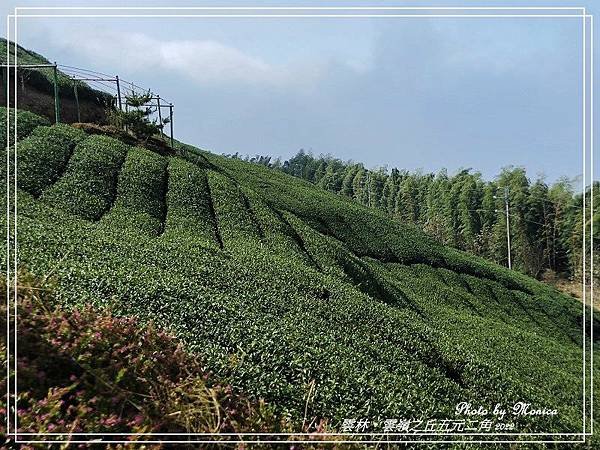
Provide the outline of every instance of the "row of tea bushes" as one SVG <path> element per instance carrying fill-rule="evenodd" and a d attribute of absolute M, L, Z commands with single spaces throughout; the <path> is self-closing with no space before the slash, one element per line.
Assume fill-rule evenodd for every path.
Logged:
<path fill-rule="evenodd" d="M 269 204 L 276 209 L 291 211 L 321 233 L 343 242 L 348 249 L 359 256 L 367 256 L 384 261 L 408 264 L 421 263 L 495 280 L 512 289 L 519 289 L 528 292 L 545 288 L 525 276 L 464 252 L 440 245 L 420 230 L 391 220 L 383 212 L 362 206 L 348 198 L 317 188 L 311 183 L 262 166 L 205 152 L 200 154 L 236 180 L 239 185 L 269 199 Z"/>
<path fill-rule="evenodd" d="M 208 182 L 216 219 L 221 237 L 224 247 L 229 249 L 242 248 L 247 244 L 255 245 L 262 240 L 262 231 L 256 221 L 247 199 L 242 192 L 234 182 L 222 174 L 209 170 L 208 173 Z"/>
<path fill-rule="evenodd" d="M 49 125 L 49 121 L 45 118 L 25 110 L 17 110 L 16 121 L 17 141 L 19 141 L 30 134 L 36 127 L 40 126 Z M 15 121 L 15 113 L 13 108 L 0 107 L 0 147 L 3 148 L 9 147 L 14 144 Z M 10 122 L 10 129 L 7 131 L 7 118 Z"/>
<path fill-rule="evenodd" d="M 43 200 L 56 207 L 90 220 L 98 220 L 103 214 L 109 210 L 115 197 L 118 175 L 129 147 L 118 140 L 106 136 L 92 135 L 77 145 L 69 162 L 64 176 L 42 195 Z"/>
<path fill-rule="evenodd" d="M 311 256 L 305 248 L 301 237 L 292 226 L 285 218 L 283 213 L 269 206 L 267 202 L 264 200 L 252 190 L 244 190 L 244 194 L 248 200 L 248 204 L 251 208 L 255 219 L 263 233 L 262 239 L 271 254 L 282 256 L 287 262 L 291 259 L 300 264 L 306 264 L 311 265 L 312 261 Z"/>
<path fill-rule="evenodd" d="M 166 207 L 165 200 L 167 180 L 167 159 L 144 148 L 133 147 L 128 152 L 120 172 L 117 185 L 115 202 L 109 213 L 103 216 L 100 222 L 102 226 L 112 227 L 116 230 L 131 229 L 144 235 L 157 236 L 162 233 L 164 225 Z"/>
<path fill-rule="evenodd" d="M 166 218 L 165 237 L 171 240 L 182 240 L 197 241 L 204 245 L 215 248 L 218 246 L 218 231 L 211 203 L 206 173 L 203 169 L 180 158 L 169 158 L 168 168 L 167 214 Z"/>
<path fill-rule="evenodd" d="M 21 141 L 17 147 L 17 176 L 18 186 L 35 196 L 39 196 L 44 190 L 56 182 L 63 173 L 75 146 L 86 138 L 85 133 L 67 125 L 55 125 L 50 127 L 44 126 L 36 128 L 29 136 Z"/>

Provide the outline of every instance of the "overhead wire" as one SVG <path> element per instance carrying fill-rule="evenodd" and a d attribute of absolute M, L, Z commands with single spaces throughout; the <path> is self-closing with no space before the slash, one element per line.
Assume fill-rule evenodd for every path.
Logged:
<path fill-rule="evenodd" d="M 151 89 L 145 88 L 138 85 L 130 81 L 120 78 L 120 80 L 123 84 L 125 86 L 129 86 L 133 88 L 137 88 L 139 91 L 132 89 L 136 94 L 143 93 L 151 92 Z M 163 97 L 160 97 L 161 101 L 163 101 L 164 99 L 165 104 L 173 104 L 169 100 Z"/>
<path fill-rule="evenodd" d="M 103 74 L 101 78 L 103 79 L 90 79 L 93 78 L 91 75 L 79 72 L 73 69 L 67 69 L 62 72 L 73 81 L 78 81 L 85 84 L 91 85 L 95 88 L 106 91 L 107 89 L 112 94 L 117 92 L 116 86 L 111 83 Z M 85 80 L 81 80 L 78 78 L 85 78 Z"/>
<path fill-rule="evenodd" d="M 101 75 L 105 77 L 110 77 L 114 78 L 114 75 L 110 75 L 102 72 L 90 70 L 90 69 L 81 68 L 73 66 L 61 64 L 57 64 L 58 67 L 69 69 L 73 71 L 77 71 L 94 74 Z"/>
<path fill-rule="evenodd" d="M 104 88 L 109 90 L 113 93 L 117 93 L 117 91 L 116 87 L 108 83 L 103 81 L 94 80 L 90 80 L 85 82 L 95 83 L 94 84 L 103 86 Z"/>

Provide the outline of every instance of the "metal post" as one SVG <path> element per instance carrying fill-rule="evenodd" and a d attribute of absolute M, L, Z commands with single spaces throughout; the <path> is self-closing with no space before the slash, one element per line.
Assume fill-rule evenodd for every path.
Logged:
<path fill-rule="evenodd" d="M 163 136 L 163 127 L 161 109 L 160 101 L 160 97 L 158 94 L 156 98 L 157 102 L 157 106 L 159 119 L 160 127 L 160 131 L 161 139 Z"/>
<path fill-rule="evenodd" d="M 53 68 L 54 87 L 55 105 L 55 121 L 57 124 L 60 123 L 60 102 L 59 95 L 57 65 L 55 61 Z"/>
<path fill-rule="evenodd" d="M 508 187 L 505 187 L 504 190 L 505 209 L 506 217 L 507 240 L 508 258 L 508 269 L 512 269 L 511 253 L 510 230 L 509 207 L 509 191 Z"/>
<path fill-rule="evenodd" d="M 125 99 L 125 111 L 126 113 L 129 112 L 129 98 L 126 94 Z M 128 125 L 124 125 L 124 130 L 128 132 Z M 133 85 L 131 82 L 131 94 L 133 94 Z"/>
<path fill-rule="evenodd" d="M 75 82 L 73 86 L 74 91 L 74 95 L 76 104 L 77 112 L 77 121 L 81 123 L 80 107 L 78 95 L 77 83 Z"/>
<path fill-rule="evenodd" d="M 128 96 L 125 96 L 125 111 L 128 112 L 128 108 L 129 104 Z M 129 95 L 133 96 L 135 92 L 134 90 L 134 86 L 132 82 L 130 82 L 131 88 L 131 94 Z"/>
<path fill-rule="evenodd" d="M 122 103 L 119 78 L 118 76 L 115 76 L 117 90 L 118 106 L 119 110 L 122 110 Z"/>
<path fill-rule="evenodd" d="M 170 132 L 171 148 L 174 148 L 173 126 L 173 104 L 171 103 L 169 104 L 170 122 Z"/>

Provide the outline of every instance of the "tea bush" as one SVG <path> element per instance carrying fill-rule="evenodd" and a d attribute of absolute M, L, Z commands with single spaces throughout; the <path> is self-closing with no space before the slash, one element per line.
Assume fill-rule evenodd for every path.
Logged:
<path fill-rule="evenodd" d="M 291 211 L 323 234 L 333 237 L 342 242 L 354 253 L 360 256 L 369 256 L 383 261 L 409 264 L 422 262 L 436 267 L 447 267 L 455 271 L 496 280 L 510 288 L 527 289 L 539 289 L 539 284 L 535 282 L 535 287 L 531 288 L 532 280 L 525 276 L 508 270 L 483 259 L 439 244 L 419 230 L 388 219 L 384 213 L 358 205 L 350 199 L 319 189 L 315 189 L 314 185 L 304 180 L 292 179 L 287 175 L 260 165 L 252 165 L 239 160 L 223 157 L 206 152 L 199 152 L 198 155 L 227 173 L 243 187 L 253 189 L 269 201 L 270 205 L 277 209 Z"/>
<path fill-rule="evenodd" d="M 247 199 L 237 185 L 228 178 L 214 171 L 210 170 L 208 173 L 208 181 L 214 208 L 216 220 L 223 243 L 225 247 L 235 248 L 252 243 L 259 242 L 262 236 L 262 231 L 256 221 Z"/>
<path fill-rule="evenodd" d="M 120 232 L 125 228 L 149 235 L 159 235 L 163 231 L 166 206 L 165 202 L 167 175 L 166 169 L 167 161 L 164 157 L 143 148 L 135 147 L 130 149 L 120 172 L 117 184 L 116 197 L 113 207 L 101 220 L 102 224 Z"/>
<path fill-rule="evenodd" d="M 98 135 L 94 135 L 87 138 L 76 146 L 63 177 L 54 185 L 42 195 L 43 200 L 57 207 L 87 219 L 98 220 L 110 207 L 115 195 L 118 174 L 127 152 L 128 146 L 113 138 Z"/>
<path fill-rule="evenodd" d="M 180 158 L 169 158 L 168 169 L 167 211 L 165 233 L 166 237 L 181 241 L 186 240 L 197 241 L 211 247 L 217 247 L 218 242 L 216 225 L 211 202 L 206 174 L 203 169 Z"/>
<path fill-rule="evenodd" d="M 17 123 L 17 140 L 19 141 L 31 133 L 36 127 L 40 126 L 49 125 L 49 121 L 45 118 L 28 111 L 22 110 L 18 110 L 16 115 Z M 8 109 L 5 107 L 0 107 L 0 147 L 6 149 L 7 137 L 10 138 L 9 146 L 14 144 L 14 128 L 15 124 L 14 120 L 15 116 L 13 108 Z M 10 116 L 10 130 L 7 135 L 7 111 Z"/>
<path fill-rule="evenodd" d="M 35 196 L 39 196 L 44 190 L 55 182 L 63 173 L 75 146 L 86 138 L 85 133 L 68 125 L 55 125 L 50 127 L 45 126 L 34 129 L 32 133 L 17 145 L 17 179 L 19 187 L 29 192 Z"/>

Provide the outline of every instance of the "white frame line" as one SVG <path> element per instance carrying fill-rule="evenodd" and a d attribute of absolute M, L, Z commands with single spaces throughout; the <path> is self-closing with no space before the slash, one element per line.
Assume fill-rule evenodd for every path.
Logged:
<path fill-rule="evenodd" d="M 45 18 L 49 17 L 64 18 L 137 18 L 141 17 L 156 18 L 267 18 L 402 18 L 492 18 L 496 19 L 501 18 L 572 18 L 589 17 L 583 14 L 509 14 L 494 15 L 492 14 L 453 14 L 449 15 L 431 14 L 433 15 L 415 14 L 324 14 L 320 15 L 310 14 L 203 14 L 192 14 L 188 15 L 178 14 L 145 14 L 141 15 L 131 14 L 100 14 L 96 15 L 92 14 L 55 14 L 51 15 L 43 14 L 19 14 L 18 18 Z"/>
<path fill-rule="evenodd" d="M 588 61 L 587 74 L 588 78 L 587 85 L 587 104 L 589 105 L 587 111 L 587 137 L 586 158 L 589 153 L 589 177 L 588 181 L 589 186 L 588 207 L 590 225 L 588 238 L 589 242 L 589 286 L 588 290 L 589 308 L 589 322 L 590 326 L 588 339 L 589 343 L 589 364 L 590 368 L 589 379 L 589 404 L 588 408 L 589 430 L 587 434 L 593 435 L 593 368 L 593 352 L 594 348 L 593 335 L 594 304 L 593 291 L 594 278 L 593 275 L 593 263 L 594 253 L 593 246 L 594 242 L 593 231 L 593 219 L 594 215 L 593 204 L 593 187 L 594 183 L 593 172 L 593 135 L 594 131 L 593 100 L 594 73 L 593 68 L 594 61 L 593 56 L 594 47 L 593 42 L 593 15 L 589 15 L 585 18 L 590 21 L 587 25 L 588 34 L 586 42 L 589 42 L 587 53 L 588 57 Z M 585 251 L 583 257 L 583 262 L 588 263 Z M 588 195 L 585 190 L 583 195 Z M 588 174 L 584 173 L 587 178 Z"/>
<path fill-rule="evenodd" d="M 18 109 L 18 102 L 17 95 L 18 91 L 17 74 L 18 59 L 17 48 L 18 30 L 17 26 L 18 21 L 15 15 L 13 27 L 14 29 L 14 59 L 15 63 L 14 72 L 14 108 L 15 112 L 14 117 L 14 144 L 15 148 L 14 155 L 14 216 L 14 275 L 14 322 L 13 326 L 14 334 L 14 389 L 15 401 L 14 416 L 15 434 L 18 426 L 18 417 L 17 398 L 18 394 L 17 383 L 17 357 L 18 353 L 17 334 L 17 304 L 18 300 L 17 289 L 17 271 L 18 259 L 17 255 L 18 250 L 17 243 L 17 151 L 18 129 L 18 115 L 16 112 Z M 10 47 L 10 43 L 8 40 L 7 47 Z M 8 74 L 11 69 L 7 69 Z"/>
<path fill-rule="evenodd" d="M 582 187 L 583 203 L 582 212 L 583 216 L 582 225 L 582 231 L 583 235 L 582 244 L 582 265 L 582 293 L 583 297 L 582 301 L 583 317 L 582 323 L 586 323 L 586 274 L 585 257 L 586 241 L 585 219 L 586 215 L 585 210 L 585 195 L 586 173 L 586 144 L 587 140 L 586 131 L 586 112 L 587 104 L 586 93 L 587 91 L 586 86 L 587 82 L 586 63 L 587 56 L 586 49 L 586 19 L 584 15 L 582 23 L 582 95 L 582 156 L 583 168 Z M 583 409 L 582 414 L 583 428 L 584 434 L 586 431 L 587 420 L 586 413 L 586 345 L 586 333 L 585 326 L 582 326 L 583 357 L 582 360 L 582 397 Z"/>
<path fill-rule="evenodd" d="M 309 6 L 305 7 L 293 6 L 255 6 L 251 7 L 243 6 L 181 6 L 167 7 L 119 6 L 101 6 L 97 7 L 91 6 L 72 6 L 68 7 L 38 6 L 32 7 L 15 7 L 15 11 L 22 10 L 576 10 L 585 11 L 586 7 L 544 7 L 522 6 L 506 7 L 498 6 L 481 7 L 467 6 L 445 7 L 438 6 L 424 7 L 396 6 Z"/>
<path fill-rule="evenodd" d="M 7 175 L 6 180 L 6 194 L 7 198 L 6 211 L 7 224 L 6 229 L 6 240 L 7 244 L 6 261 L 7 265 L 6 270 L 6 350 L 6 371 L 8 376 L 10 372 L 10 286 L 10 270 L 11 266 L 10 253 L 10 214 L 11 210 L 10 205 L 10 152 L 7 151 L 6 160 Z M 8 113 L 10 110 L 10 69 L 7 68 L 6 98 L 7 106 L 7 112 L 6 123 L 7 127 L 6 138 L 6 148 L 10 148 L 10 113 Z M 7 401 L 6 422 L 8 434 L 10 431 L 10 377 L 7 377 L 6 387 Z M 10 35 L 10 15 L 6 19 L 7 39 Z M 7 62 L 10 62 L 10 41 L 7 41 L 7 45 L 6 52 Z"/>
<path fill-rule="evenodd" d="M 583 123 L 584 132 L 583 136 L 584 170 L 583 177 L 584 181 L 583 200 L 583 215 L 584 221 L 583 228 L 583 274 L 584 318 L 583 323 L 586 324 L 585 315 L 585 277 L 586 273 L 585 268 L 585 193 L 585 164 L 587 155 L 585 154 L 586 146 L 586 119 L 585 119 L 587 99 L 585 96 L 586 88 L 586 67 L 585 62 L 587 58 L 587 54 L 585 49 L 587 36 L 585 31 L 587 18 L 590 18 L 590 25 L 593 26 L 593 16 L 586 14 L 586 9 L 583 7 L 482 7 L 479 8 L 475 7 L 147 7 L 149 8 L 141 7 L 15 7 L 15 14 L 7 16 L 7 38 L 10 38 L 10 28 L 9 26 L 10 18 L 14 18 L 14 33 L 15 37 L 14 41 L 15 55 L 15 80 L 17 73 L 17 19 L 20 17 L 42 17 L 89 18 L 119 17 L 123 18 L 134 17 L 138 18 L 141 17 L 201 17 L 205 18 L 216 17 L 225 17 L 229 18 L 234 17 L 267 18 L 272 17 L 276 18 L 287 17 L 294 18 L 313 17 L 317 18 L 321 17 L 330 18 L 366 17 L 381 18 L 385 17 L 430 18 L 444 18 L 448 17 L 452 18 L 483 17 L 497 18 L 502 17 L 533 17 L 537 18 L 554 17 L 583 17 L 583 88 L 584 96 L 583 103 L 584 125 Z M 431 15 L 379 14 L 374 15 L 356 14 L 343 15 L 331 14 L 324 15 L 306 14 L 261 14 L 221 15 L 213 14 L 197 15 L 199 14 L 188 15 L 180 15 L 166 14 L 150 15 L 146 14 L 136 15 L 110 15 L 106 14 L 98 15 L 43 15 L 31 14 L 19 15 L 17 11 L 21 10 L 82 10 L 86 9 L 93 10 L 107 9 L 105 10 L 152 9 L 169 9 L 173 10 L 200 9 L 225 10 L 257 10 L 261 9 L 300 10 L 328 10 L 332 9 L 363 10 L 393 10 L 397 9 L 410 10 L 474 10 L 581 10 L 583 14 L 579 15 L 569 14 L 546 14 L 542 15 L 538 14 L 511 14 L 487 15 L 475 14 L 465 15 L 461 14 Z M 532 435 L 553 436 L 557 435 L 584 436 L 583 441 L 558 441 L 554 440 L 548 441 L 535 440 L 531 441 L 500 441 L 496 440 L 486 441 L 463 441 L 466 443 L 580 443 L 585 442 L 585 437 L 592 434 L 586 432 L 585 399 L 585 390 L 586 386 L 585 381 L 585 352 L 586 348 L 585 329 L 584 325 L 583 338 L 583 352 L 584 368 L 583 373 L 584 379 L 583 383 L 584 397 L 583 407 L 584 409 L 584 433 L 483 433 L 479 434 L 471 433 L 458 433 L 454 434 L 432 433 L 411 433 L 401 435 L 436 435 L 451 436 L 474 435 L 484 435 L 488 436 L 503 435 L 517 435 L 521 436 Z M 17 158 L 16 154 L 17 138 L 17 116 L 15 113 L 15 131 L 14 135 L 15 141 L 15 155 L 14 159 L 15 169 L 14 189 L 15 195 L 14 220 L 15 232 L 15 254 L 14 258 L 15 270 L 15 347 L 15 356 L 17 353 L 16 332 L 17 328 L 16 326 L 17 312 L 16 306 L 17 302 L 17 278 L 16 273 L 18 260 L 17 255 L 17 201 L 16 197 L 17 187 Z M 435 441 L 423 440 L 401 441 L 336 441 L 315 440 L 301 441 L 296 440 L 282 441 L 284 440 L 270 441 L 261 440 L 253 441 L 239 441 L 250 443 L 254 442 L 259 443 L 313 443 L 317 442 L 350 443 L 411 443 L 415 442 L 420 443 L 435 443 L 464 442 L 453 439 L 449 441 Z M 306 435 L 348 435 L 352 436 L 361 435 L 391 435 L 391 433 L 295 433 L 281 433 L 281 435 L 291 436 Z M 7 432 L 15 437 L 15 441 L 19 443 L 59 443 L 63 442 L 80 443 L 85 443 L 96 442 L 95 440 L 87 441 L 38 441 L 40 440 L 27 441 L 17 440 L 17 436 L 30 433 L 11 433 L 8 427 Z M 230 443 L 236 441 L 221 441 L 217 440 L 203 441 L 194 441 L 190 440 L 180 441 L 147 441 L 145 440 L 138 443 L 216 443 L 214 442 Z M 251 436 L 262 435 L 275 435 L 278 433 L 231 433 L 237 436 L 249 435 Z M 133 435 L 167 435 L 165 434 L 141 433 L 115 433 L 114 435 L 132 436 Z M 591 83 L 590 96 L 593 91 L 593 51 L 590 56 L 591 76 Z M 590 319 L 591 333 L 593 337 L 593 297 L 590 301 L 590 310 L 592 311 Z M 228 433 L 188 433 L 191 435 L 228 435 Z M 68 435 L 109 435 L 109 433 L 74 433 Z M 17 107 L 17 88 L 18 84 L 15 81 L 14 88 L 15 100 L 14 99 L 15 110 Z M 132 443 L 128 440 L 126 441 L 104 441 L 102 442 L 125 443 Z M 593 103 L 590 103 L 590 118 L 593 118 Z M 17 392 L 16 377 L 16 357 L 15 360 L 15 396 Z M 591 255 L 591 260 L 593 261 L 593 240 L 591 240 L 590 245 L 592 249 Z M 31 433 L 37 435 L 50 435 L 55 433 Z M 9 172 L 7 172 L 7 188 L 10 185 L 9 180 Z M 591 129 L 590 142 L 592 142 L 593 130 L 593 123 Z M 593 366 L 590 366 L 591 379 L 593 376 Z M 171 433 L 175 435 L 189 435 L 186 433 Z M 593 27 L 590 31 L 591 40 L 593 38 Z M 593 161 L 593 147 L 591 150 L 591 161 Z M 593 352 L 593 338 L 591 341 L 591 352 Z M 589 290 L 593 293 L 593 281 Z M 7 113 L 7 127 L 10 123 L 9 118 Z M 15 426 L 17 418 L 16 407 L 15 409 Z M 593 378 L 590 381 L 590 389 L 593 385 Z M 9 96 L 7 95 L 7 105 L 9 108 Z M 10 200 L 9 190 L 7 189 L 8 200 Z M 7 236 L 10 235 L 8 225 L 7 227 Z M 9 353 L 9 346 L 7 340 L 7 353 Z M 9 83 L 7 83 L 7 93 L 9 92 Z M 7 154 L 7 166 L 10 159 Z M 10 270 L 7 266 L 7 274 L 10 274 Z M 57 435 L 64 435 L 68 433 L 57 433 Z M 593 266 L 593 262 L 590 264 L 590 271 Z M 7 45 L 7 54 L 9 57 L 9 51 Z M 10 139 L 7 136 L 7 145 Z M 9 362 L 7 359 L 7 367 L 9 367 Z M 593 174 L 593 166 L 590 171 Z M 10 208 L 7 204 L 7 212 Z M 593 230 L 593 222 L 590 229 Z M 593 417 L 590 420 L 593 425 Z M 10 259 L 10 254 L 8 253 L 8 259 Z M 590 47 L 593 49 L 593 42 Z M 9 314 L 7 308 L 7 318 Z M 8 320 L 7 322 L 7 332 L 8 330 Z M 593 185 L 593 176 L 591 179 Z M 7 292 L 7 301 L 9 296 Z M 7 393 L 9 389 L 7 385 Z"/>

